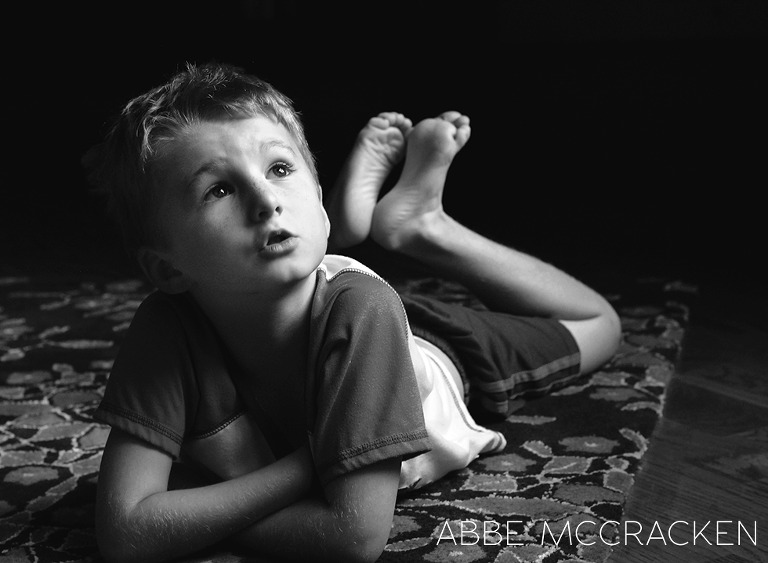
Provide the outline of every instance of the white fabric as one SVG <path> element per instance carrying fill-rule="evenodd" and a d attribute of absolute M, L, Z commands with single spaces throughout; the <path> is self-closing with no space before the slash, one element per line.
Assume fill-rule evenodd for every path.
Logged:
<path fill-rule="evenodd" d="M 431 344 L 421 338 L 415 337 L 417 353 L 421 354 L 425 369 L 417 371 L 426 426 L 432 445 L 431 451 L 404 461 L 401 468 L 400 488 L 416 489 L 435 481 L 450 472 L 464 468 L 481 454 L 502 451 L 507 444 L 503 434 L 478 425 L 467 410 L 463 397 L 451 372 L 455 371 L 447 357 Z"/>

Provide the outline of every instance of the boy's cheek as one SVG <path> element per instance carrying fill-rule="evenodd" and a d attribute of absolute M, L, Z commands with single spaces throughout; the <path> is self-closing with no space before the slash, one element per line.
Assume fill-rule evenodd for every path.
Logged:
<path fill-rule="evenodd" d="M 326 239 L 330 236 L 331 226 L 329 218 L 325 209 L 324 207 L 322 210 L 323 214 L 326 231 Z"/>

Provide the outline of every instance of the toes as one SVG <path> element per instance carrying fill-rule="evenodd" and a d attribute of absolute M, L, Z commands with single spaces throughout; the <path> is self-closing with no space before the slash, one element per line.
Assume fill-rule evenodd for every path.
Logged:
<path fill-rule="evenodd" d="M 406 117 L 401 113 L 395 112 L 382 112 L 376 117 L 371 119 L 382 120 L 387 122 L 389 126 L 398 128 L 402 130 L 409 129 L 412 125 L 411 120 Z"/>
<path fill-rule="evenodd" d="M 461 148 L 468 141 L 471 134 L 471 128 L 467 119 L 467 122 L 457 127 L 457 131 L 455 137 L 457 143 Z"/>
<path fill-rule="evenodd" d="M 389 116 L 390 125 L 399 129 L 405 135 L 411 130 L 412 126 L 412 121 L 401 113 L 391 113 Z"/>
<path fill-rule="evenodd" d="M 457 111 L 446 111 L 439 115 L 439 118 L 455 124 L 455 121 L 461 117 L 463 117 L 461 113 Z"/>
<path fill-rule="evenodd" d="M 385 119 L 386 119 L 393 122 L 404 117 L 403 114 L 396 112 L 382 112 L 378 114 L 378 117 Z"/>
<path fill-rule="evenodd" d="M 439 118 L 451 123 L 456 129 L 454 137 L 459 146 L 463 146 L 467 141 L 471 133 L 470 124 L 470 120 L 468 116 L 464 115 L 457 111 L 447 111 L 440 114 Z"/>
<path fill-rule="evenodd" d="M 439 118 L 448 121 L 458 128 L 459 127 L 465 124 L 469 124 L 470 121 L 468 116 L 464 115 L 457 111 L 447 111 L 441 114 L 440 114 Z"/>
<path fill-rule="evenodd" d="M 370 118 L 365 128 L 360 132 L 365 136 L 365 130 L 376 130 L 382 132 L 388 129 L 397 129 L 403 136 L 407 136 L 412 128 L 412 121 L 400 113 L 392 112 L 383 112 L 378 115 Z"/>
<path fill-rule="evenodd" d="M 390 126 L 390 122 L 388 118 L 383 115 L 385 114 L 380 114 L 380 115 L 370 118 L 368 122 L 368 126 L 378 129 L 386 129 Z"/>

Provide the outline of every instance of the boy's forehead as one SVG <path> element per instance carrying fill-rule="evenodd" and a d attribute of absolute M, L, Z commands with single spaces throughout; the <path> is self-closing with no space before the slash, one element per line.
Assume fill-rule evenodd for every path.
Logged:
<path fill-rule="evenodd" d="M 295 149 L 297 145 L 295 138 L 285 126 L 266 116 L 255 116 L 246 118 L 211 121 L 202 121 L 187 128 L 183 135 L 182 141 L 186 141 L 188 145 L 199 145 L 198 150 L 232 147 L 236 147 L 257 149 L 268 148 L 275 145 L 282 145 Z"/>
<path fill-rule="evenodd" d="M 301 158 L 301 152 L 294 137 L 286 127 L 270 118 L 262 116 L 247 118 L 198 122 L 185 127 L 172 138 L 161 146 L 158 154 L 161 173 L 181 174 L 187 176 L 194 173 L 196 169 L 210 161 L 249 156 L 267 152 L 273 148 L 281 148 L 294 153 L 297 158 Z"/>

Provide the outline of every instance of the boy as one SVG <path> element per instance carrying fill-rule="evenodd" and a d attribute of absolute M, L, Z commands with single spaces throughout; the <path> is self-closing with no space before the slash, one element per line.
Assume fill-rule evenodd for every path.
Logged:
<path fill-rule="evenodd" d="M 96 525 L 100 549 L 109 561 L 153 561 L 179 557 L 229 538 L 256 554 L 295 560 L 374 561 L 388 540 L 398 489 L 421 486 L 505 446 L 502 435 L 474 423 L 463 402 L 462 389 L 468 378 L 476 388 L 478 407 L 504 418 L 522 392 L 544 392 L 600 365 L 614 353 L 620 334 L 617 314 L 595 291 L 539 260 L 483 238 L 445 215 L 441 204 L 444 181 L 453 158 L 470 137 L 469 119 L 454 111 L 415 124 L 394 111 L 374 117 L 361 132 L 325 210 L 311 152 L 290 101 L 266 83 L 224 65 L 189 66 L 164 85 L 129 102 L 106 141 L 99 177 L 109 190 L 126 243 L 157 290 L 140 306 L 122 345 L 96 418 L 112 426 L 100 470 Z M 413 258 L 467 286 L 494 311 L 481 314 L 423 299 L 400 299 L 388 284 L 363 265 L 344 256 L 326 254 L 329 235 L 337 249 L 371 238 L 381 246 Z M 169 485 L 173 461 L 187 459 L 211 477 L 177 490 Z M 405 158 L 402 173 L 392 190 L 379 200 L 381 185 L 399 159 Z"/>

